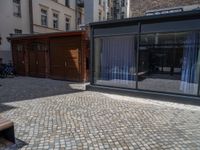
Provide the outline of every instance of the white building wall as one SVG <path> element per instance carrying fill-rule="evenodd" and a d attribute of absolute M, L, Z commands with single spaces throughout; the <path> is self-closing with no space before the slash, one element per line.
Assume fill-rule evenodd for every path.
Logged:
<path fill-rule="evenodd" d="M 66 17 L 70 18 L 70 29 L 68 30 L 74 30 L 79 29 L 78 24 L 77 26 L 76 11 L 76 1 L 74 0 L 70 0 L 69 5 L 71 6 L 66 8 L 65 4 L 65 0 L 57 0 L 57 3 L 52 0 L 32 0 L 33 22 L 33 29 L 34 33 L 45 33 L 62 31 L 66 31 L 66 20 L 65 22 Z M 4 59 L 3 60 L 3 63 L 8 63 L 13 60 L 12 59 L 11 50 L 11 46 L 10 42 L 8 42 L 7 38 L 11 35 L 9 34 L 14 34 L 14 29 L 22 30 L 22 34 L 29 34 L 31 33 L 30 8 L 29 6 L 30 0 L 21 0 L 21 17 L 17 17 L 13 15 L 14 9 L 13 10 L 14 7 L 13 0 L 0 0 L 0 17 L 1 21 L 0 26 L 0 35 L 1 39 L 0 50 L 0 58 Z M 48 27 L 41 26 L 41 8 L 45 6 L 48 10 Z M 59 28 L 54 30 L 53 26 L 53 11 L 57 11 L 59 14 Z M 83 24 L 84 18 L 84 13 L 83 9 L 79 8 L 82 17 L 81 21 L 82 20 L 81 24 Z"/>
<path fill-rule="evenodd" d="M 114 12 L 113 17 L 114 15 L 113 19 L 122 19 L 122 14 L 124 14 L 124 18 L 129 18 L 131 14 L 130 10 L 131 12 L 130 5 L 130 0 L 118 0 L 113 0 Z M 122 2 L 124 1 L 124 4 L 126 5 L 122 6 Z"/>
<path fill-rule="evenodd" d="M 97 11 L 97 6 L 95 10 L 94 6 L 94 2 L 96 1 L 90 0 L 84 0 L 84 4 L 85 14 L 85 24 L 87 24 L 91 22 L 93 22 L 94 18 L 95 11 L 96 13 Z"/>
<path fill-rule="evenodd" d="M 85 24 L 90 24 L 88 23 L 94 22 L 103 21 L 108 19 L 107 12 L 111 10 L 109 9 L 107 3 L 108 5 L 108 1 L 106 0 L 101 0 L 101 4 L 99 4 L 99 0 L 84 0 L 85 16 Z M 99 13 L 100 11 L 101 13 L 101 18 L 100 20 Z M 111 12 L 110 13 L 111 15 Z"/>
<path fill-rule="evenodd" d="M 10 34 L 14 34 L 14 30 L 17 29 L 22 30 L 22 33 L 24 34 L 28 34 L 30 33 L 30 29 L 29 10 L 29 1 L 27 0 L 21 0 L 21 17 L 17 17 L 13 15 L 13 0 L 0 0 L 0 17 L 1 21 L 0 26 L 0 35 L 2 39 L 1 41 L 0 50 L 0 58 L 4 59 L 3 60 L 3 63 L 8 63 L 12 61 L 11 48 L 10 42 L 8 42 L 7 37 L 11 36 L 10 35 Z"/>
<path fill-rule="evenodd" d="M 58 2 L 55 2 L 51 0 L 33 0 L 33 22 L 34 32 L 37 33 L 38 33 L 57 32 L 66 30 L 65 25 L 66 22 L 65 21 L 66 16 L 70 18 L 70 30 L 76 30 L 76 22 L 77 24 L 76 15 L 76 4 L 75 0 L 70 0 L 69 4 L 70 6 L 71 7 L 66 7 L 65 4 L 65 0 L 58 0 Z M 41 8 L 43 8 L 47 9 L 48 15 L 48 26 L 42 26 L 41 23 Z M 58 12 L 59 16 L 59 25 L 58 29 L 54 29 L 53 26 L 53 12 Z M 84 15 L 82 11 L 82 21 Z"/>

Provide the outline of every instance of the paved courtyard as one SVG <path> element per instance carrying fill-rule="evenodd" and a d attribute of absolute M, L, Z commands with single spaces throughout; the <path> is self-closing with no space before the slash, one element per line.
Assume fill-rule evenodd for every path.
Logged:
<path fill-rule="evenodd" d="M 159 150 L 163 149 L 190 150 L 200 149 L 200 107 L 173 103 L 171 102 L 162 102 L 149 99 L 137 98 L 94 92 L 84 91 L 84 85 L 75 83 L 45 79 L 40 79 L 24 77 L 18 77 L 9 79 L 0 79 L 0 115 L 10 119 L 15 123 L 15 132 L 17 140 L 17 145 L 5 145 L 0 141 L 0 149 L 34 149 L 32 150 L 57 149 L 61 150 L 70 149 L 86 149 L 84 150 L 100 149 L 127 150 L 125 149 Z"/>

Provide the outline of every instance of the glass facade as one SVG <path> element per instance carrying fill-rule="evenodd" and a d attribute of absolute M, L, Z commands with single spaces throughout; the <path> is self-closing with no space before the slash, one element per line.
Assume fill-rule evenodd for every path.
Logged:
<path fill-rule="evenodd" d="M 178 33 L 161 33 L 147 34 L 141 35 L 141 39 L 139 51 L 139 60 L 138 67 L 139 65 L 138 78 L 138 88 L 140 89 L 156 91 L 175 93 L 185 94 L 196 95 L 198 94 L 198 90 L 200 62 L 200 55 L 199 51 L 200 49 L 199 36 L 199 32 L 182 32 Z"/>
<path fill-rule="evenodd" d="M 120 87 L 131 88 L 135 88 L 136 82 L 135 83 L 136 73 L 136 41 L 135 43 L 136 39 L 134 36 L 115 36 L 111 37 L 106 37 L 96 38 L 94 42 L 95 48 L 95 68 L 94 75 L 95 83 L 97 84 L 111 86 Z"/>
<path fill-rule="evenodd" d="M 153 33 L 142 34 L 138 37 L 138 35 L 101 37 L 94 38 L 94 65 L 93 76 L 94 84 L 116 87 L 154 91 L 172 93 L 191 95 L 199 95 L 200 60 L 200 32 L 188 31 L 190 32 Z"/>

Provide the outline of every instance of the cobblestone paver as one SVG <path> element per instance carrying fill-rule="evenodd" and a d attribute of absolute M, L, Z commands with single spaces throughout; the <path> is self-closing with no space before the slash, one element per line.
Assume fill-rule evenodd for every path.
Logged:
<path fill-rule="evenodd" d="M 32 78 L 18 77 L 13 79 L 6 79 L 0 80 L 0 110 L 1 115 L 14 121 L 17 141 L 17 146 L 21 149 L 33 150 L 56 149 L 62 150 L 69 149 L 102 150 L 106 149 L 121 150 L 131 149 L 152 150 L 170 149 L 181 150 L 193 150 L 200 149 L 200 107 L 196 106 L 192 106 L 167 102 L 161 102 L 148 99 L 120 96 L 95 92 L 83 91 L 83 85 L 45 79 L 38 79 Z M 15 145 L 9 148 L 14 149 Z M 5 149 L 1 143 L 1 148 Z"/>

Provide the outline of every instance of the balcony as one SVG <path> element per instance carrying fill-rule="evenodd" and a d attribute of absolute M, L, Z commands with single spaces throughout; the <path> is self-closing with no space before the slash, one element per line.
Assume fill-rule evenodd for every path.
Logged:
<path fill-rule="evenodd" d="M 82 7 L 84 7 L 84 0 L 77 0 L 77 6 Z"/>

